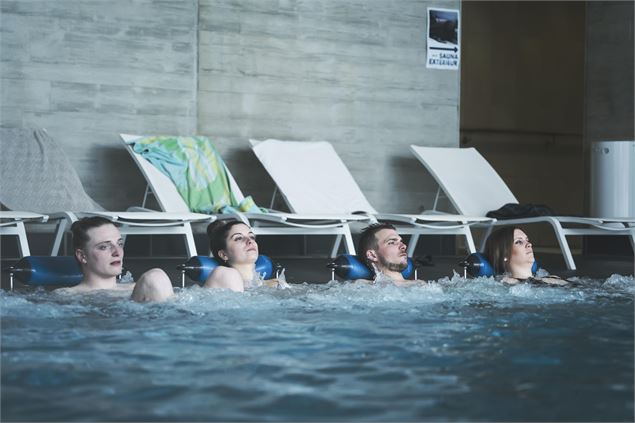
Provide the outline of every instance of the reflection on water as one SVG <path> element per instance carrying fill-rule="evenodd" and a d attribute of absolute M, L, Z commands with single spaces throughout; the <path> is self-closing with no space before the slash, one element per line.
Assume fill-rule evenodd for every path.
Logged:
<path fill-rule="evenodd" d="M 256 289 L 243 294 L 190 287 L 179 291 L 174 300 L 164 304 L 140 304 L 90 296 L 66 297 L 40 290 L 18 293 L 0 292 L 2 327 L 1 420 L 297 420 L 473 420 L 633 420 L 633 278 L 615 275 L 605 281 L 582 279 L 576 289 L 522 285 L 509 287 L 487 278 L 466 280 L 457 276 L 406 288 L 335 283 L 294 285 L 290 290 Z"/>

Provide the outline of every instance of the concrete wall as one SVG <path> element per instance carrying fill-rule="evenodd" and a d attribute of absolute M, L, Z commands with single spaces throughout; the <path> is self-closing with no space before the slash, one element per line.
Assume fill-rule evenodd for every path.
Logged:
<path fill-rule="evenodd" d="M 416 212 L 424 205 L 430 208 L 435 187 L 408 150 L 409 144 L 457 146 L 458 140 L 459 72 L 425 69 L 426 8 L 441 2 L 364 0 L 265 1 L 255 0 L 239 2 L 200 0 L 199 97 L 198 131 L 216 140 L 243 190 L 262 204 L 268 204 L 274 185 L 249 149 L 247 139 L 326 140 L 331 142 L 373 205 L 381 211 Z M 449 2 L 442 6 L 459 8 L 458 2 Z"/>
<path fill-rule="evenodd" d="M 586 24 L 587 41 L 585 66 L 586 70 L 585 87 L 585 141 L 588 145 L 594 141 L 609 140 L 634 140 L 634 102 L 634 2 L 590 2 L 587 7 Z"/>
<path fill-rule="evenodd" d="M 463 56 L 461 96 L 461 145 L 467 147 L 476 147 L 500 174 L 521 203 L 547 204 L 561 214 L 585 214 L 584 198 L 587 188 L 584 183 L 583 119 L 585 36 L 585 2 L 489 2 L 464 2 L 463 7 Z M 551 230 L 533 226 L 530 233 L 537 246 L 558 246 Z"/>
<path fill-rule="evenodd" d="M 546 203 L 564 213 L 583 213 L 583 191 L 578 181 L 583 178 L 582 157 L 582 140 L 584 57 L 584 2 L 466 2 L 464 6 L 464 13 L 461 128 L 463 145 L 476 146 L 497 169 L 521 202 Z"/>
<path fill-rule="evenodd" d="M 426 7 L 442 2 L 410 1 L 406 2 L 317 0 L 311 1 L 240 1 L 197 0 L 183 1 L 134 0 L 1 1 L 2 107 L 1 125 L 44 126 L 63 145 L 89 193 L 107 209 L 120 209 L 141 202 L 143 180 L 119 143 L 118 132 L 147 133 L 205 134 L 217 141 L 242 189 L 266 205 L 274 186 L 248 149 L 248 137 L 331 141 L 375 206 L 382 211 L 417 211 L 435 189 L 408 151 L 407 144 L 458 145 L 459 72 L 425 69 Z M 444 7 L 460 7 L 458 2 L 442 3 Z"/>
<path fill-rule="evenodd" d="M 145 187 L 143 179 L 122 147 L 118 134 L 122 132 L 188 133 L 196 131 L 197 2 L 145 0 L 21 1 L 2 0 L 0 20 L 1 125 L 10 126 L 43 127 L 61 144 L 78 172 L 87 191 L 97 202 L 110 209 L 123 209 L 131 205 L 140 205 Z"/>

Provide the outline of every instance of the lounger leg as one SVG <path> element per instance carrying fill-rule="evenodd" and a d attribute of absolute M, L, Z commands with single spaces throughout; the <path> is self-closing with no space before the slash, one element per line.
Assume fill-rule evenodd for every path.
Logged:
<path fill-rule="evenodd" d="M 185 239 L 187 252 L 190 258 L 191 257 L 198 255 L 194 239 L 192 230 L 191 225 L 188 221 L 184 223 L 185 235 Z"/>
<path fill-rule="evenodd" d="M 630 233 L 629 237 L 632 249 L 635 254 L 635 226 L 628 228 L 630 229 Z"/>
<path fill-rule="evenodd" d="M 493 229 L 494 225 L 492 224 L 491 224 L 487 226 L 485 233 L 482 238 L 481 245 L 479 250 L 480 252 L 484 252 L 487 239 L 491 233 Z"/>
<path fill-rule="evenodd" d="M 344 235 L 346 248 L 348 254 L 354 255 L 356 254 L 354 245 L 351 233 L 349 228 L 348 227 L 345 234 Z M 331 254 L 331 258 L 335 258 L 335 254 Z"/>
<path fill-rule="evenodd" d="M 409 243 L 407 251 L 408 257 L 412 257 L 414 254 L 420 235 L 418 234 L 412 234 Z"/>
<path fill-rule="evenodd" d="M 569 246 L 561 226 L 559 222 L 555 219 L 551 218 L 550 217 L 549 222 L 552 226 L 561 249 L 566 265 L 569 270 L 576 270 L 576 266 Z"/>
<path fill-rule="evenodd" d="M 338 253 L 342 238 L 342 237 L 341 233 L 340 235 L 337 235 L 332 248 L 331 253 L 331 258 L 336 257 L 337 253 Z"/>
<path fill-rule="evenodd" d="M 59 253 L 60 247 L 64 237 L 68 223 L 66 219 L 61 219 L 57 225 L 56 230 L 56 234 L 51 253 L 51 256 L 57 256 Z"/>
<path fill-rule="evenodd" d="M 635 255 L 635 226 L 634 224 L 624 223 L 624 226 L 628 229 L 630 229 L 630 235 L 628 235 L 631 245 L 632 249 Z M 634 256 L 633 263 L 633 273 L 635 276 L 635 258 Z"/>
<path fill-rule="evenodd" d="M 558 240 L 568 269 L 571 270 L 576 270 L 576 266 L 566 239 L 560 240 L 560 235 L 558 235 L 559 240 Z M 564 235 L 562 235 L 562 238 L 564 238 Z"/>
<path fill-rule="evenodd" d="M 463 229 L 464 234 L 469 252 L 471 254 L 476 252 L 475 244 L 473 238 L 470 228 L 466 225 Z"/>
<path fill-rule="evenodd" d="M 22 257 L 30 255 L 30 251 L 26 234 L 25 226 L 23 222 L 17 222 L 16 228 L 17 232 L 20 252 Z"/>
<path fill-rule="evenodd" d="M 18 245 L 20 257 L 29 256 L 30 252 L 25 226 L 23 221 L 14 221 L 11 226 L 4 226 L 0 227 L 0 236 L 15 235 L 18 237 Z"/>

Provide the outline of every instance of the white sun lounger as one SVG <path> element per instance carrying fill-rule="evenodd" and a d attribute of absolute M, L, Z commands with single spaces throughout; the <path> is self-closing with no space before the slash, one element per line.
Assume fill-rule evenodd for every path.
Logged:
<path fill-rule="evenodd" d="M 14 235 L 18 237 L 18 244 L 20 255 L 20 257 L 29 256 L 30 254 L 30 250 L 25 227 L 25 223 L 30 222 L 36 222 L 43 223 L 48 220 L 48 216 L 36 213 L 11 211 L 0 211 L 0 236 Z"/>
<path fill-rule="evenodd" d="M 350 228 L 350 222 L 368 222 L 367 216 L 352 215 L 340 212 L 318 213 L 285 213 L 281 212 L 259 213 L 238 213 L 214 215 L 220 219 L 237 218 L 249 224 L 257 236 L 268 235 L 326 235 L 337 236 L 329 257 L 336 257 L 343 237 L 345 241 L 344 247 L 349 254 L 356 254 Z M 143 136 L 127 134 L 120 134 L 129 153 L 146 179 L 147 183 L 145 203 L 148 194 L 153 194 L 163 210 L 169 205 L 179 210 L 189 211 L 189 207 L 182 198 L 171 179 L 163 173 L 142 156 L 134 151 L 134 142 Z M 239 202 L 245 198 L 228 168 L 226 168 L 229 179 L 231 191 Z"/>
<path fill-rule="evenodd" d="M 124 212 L 114 212 L 106 211 L 85 192 L 80 179 L 61 147 L 42 129 L 35 130 L 22 128 L 1 128 L 2 144 L 2 186 L 0 192 L 0 201 L 10 210 L 27 210 L 32 212 L 43 213 L 49 216 L 49 222 L 54 221 L 58 222 L 51 254 L 58 255 L 64 235 L 74 221 L 85 216 L 98 215 L 119 223 L 122 235 L 180 235 L 184 237 L 188 256 L 197 255 L 191 226 L 191 222 L 211 222 L 214 218 L 206 215 L 172 210 L 168 208 L 166 212 L 129 210 Z"/>
<path fill-rule="evenodd" d="M 439 184 L 439 191 L 443 191 L 458 212 L 478 216 L 485 216 L 489 211 L 496 210 L 508 203 L 518 203 L 517 199 L 495 170 L 475 148 L 451 148 L 427 147 L 411 145 L 412 151 Z M 620 235 L 629 236 L 632 245 L 635 250 L 635 217 L 626 217 L 622 219 L 609 219 L 562 216 L 541 216 L 528 218 L 497 220 L 489 228 L 488 235 L 494 225 L 509 225 L 539 223 L 549 223 L 554 230 L 567 266 L 571 270 L 577 269 L 565 236 L 600 235 Z"/>
<path fill-rule="evenodd" d="M 325 141 L 313 142 L 284 141 L 269 139 L 264 141 L 250 140 L 254 152 L 274 181 L 290 209 L 297 213 L 330 213 L 334 212 L 347 213 L 364 213 L 374 221 L 390 222 L 396 226 L 399 233 L 412 235 L 408 249 L 408 255 L 413 254 L 420 235 L 456 235 L 465 237 L 470 252 L 476 252 L 469 225 L 478 222 L 487 222 L 492 219 L 484 217 L 473 218 L 468 216 L 428 214 L 394 214 L 380 213 L 370 204 L 341 159 L 330 143 Z"/>

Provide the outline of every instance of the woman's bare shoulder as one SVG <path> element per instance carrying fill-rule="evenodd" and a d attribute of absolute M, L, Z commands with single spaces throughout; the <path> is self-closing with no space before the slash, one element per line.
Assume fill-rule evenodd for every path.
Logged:
<path fill-rule="evenodd" d="M 216 266 L 218 267 L 214 268 L 210 275 L 231 275 L 235 274 L 240 275 L 239 271 L 236 269 L 232 267 L 224 266 Z"/>
<path fill-rule="evenodd" d="M 81 289 L 80 286 L 82 285 L 76 285 L 78 286 L 68 287 L 64 287 L 55 289 L 52 291 L 56 294 L 59 294 L 66 295 L 85 291 L 85 289 Z"/>
<path fill-rule="evenodd" d="M 505 275 L 500 279 L 501 281 L 502 282 L 509 285 L 515 285 L 521 282 L 520 281 L 520 280 L 511 276 Z"/>
<path fill-rule="evenodd" d="M 244 290 L 243 281 L 239 271 L 233 268 L 224 266 L 217 266 L 208 277 L 204 285 L 207 288 L 227 288 L 236 291 L 240 291 Z"/>
<path fill-rule="evenodd" d="M 555 275 L 547 275 L 537 279 L 539 281 L 547 284 L 552 285 L 564 286 L 569 285 L 569 282 Z"/>

